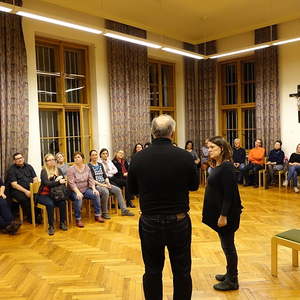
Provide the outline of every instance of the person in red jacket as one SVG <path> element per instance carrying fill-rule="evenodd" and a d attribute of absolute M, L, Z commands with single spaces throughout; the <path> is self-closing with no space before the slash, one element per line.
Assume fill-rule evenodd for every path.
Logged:
<path fill-rule="evenodd" d="M 255 147 L 250 150 L 248 156 L 248 158 L 249 164 L 245 166 L 245 167 L 242 171 L 242 173 L 245 179 L 245 186 L 253 185 L 254 187 L 258 187 L 258 174 L 259 170 L 263 169 L 265 161 L 265 148 L 262 147 L 262 140 L 260 139 L 256 139 L 255 142 Z M 250 175 L 250 171 L 252 171 L 252 179 L 251 181 Z"/>

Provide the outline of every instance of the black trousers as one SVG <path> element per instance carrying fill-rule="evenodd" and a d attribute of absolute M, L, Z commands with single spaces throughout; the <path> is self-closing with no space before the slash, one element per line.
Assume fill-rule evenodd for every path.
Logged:
<path fill-rule="evenodd" d="M 126 177 L 121 178 L 117 177 L 117 178 L 113 176 L 113 177 L 110 178 L 110 182 L 115 185 L 122 189 L 124 186 L 125 188 L 125 199 L 127 203 L 134 198 L 132 194 L 129 193 L 128 188 L 127 181 Z"/>
<path fill-rule="evenodd" d="M 16 199 L 17 201 L 21 206 L 23 210 L 24 214 L 27 218 L 27 220 L 31 222 L 31 207 L 30 198 L 27 197 L 23 192 L 13 189 L 12 189 L 10 194 L 12 198 Z M 12 202 L 12 205 L 14 205 L 14 202 Z"/>
<path fill-rule="evenodd" d="M 3 199 L 1 196 L 0 201 L 0 229 L 2 229 L 9 225 L 11 223 L 13 219 L 11 211 L 8 203 L 6 199 Z"/>
<path fill-rule="evenodd" d="M 227 268 L 227 277 L 232 281 L 237 281 L 238 273 L 237 264 L 238 266 L 238 259 L 237 252 L 235 246 L 234 240 L 235 232 L 227 232 L 225 233 L 219 233 L 218 232 L 221 243 L 222 248 L 226 258 L 227 265 L 226 270 Z"/>
<path fill-rule="evenodd" d="M 60 223 L 65 223 L 66 217 L 66 203 L 63 199 L 63 201 L 54 202 L 48 195 L 38 195 L 37 197 L 37 201 L 42 204 L 46 206 L 48 218 L 48 222 L 49 226 L 53 226 L 54 222 L 54 209 L 55 207 L 59 207 L 60 217 Z"/>
<path fill-rule="evenodd" d="M 264 168 L 262 167 L 264 166 L 257 164 L 250 163 L 244 167 L 241 171 L 245 179 L 246 183 L 247 184 L 251 184 L 258 185 L 258 171 Z M 252 175 L 253 179 L 251 183 L 250 178 L 250 171 L 252 171 Z"/>
<path fill-rule="evenodd" d="M 139 222 L 139 231 L 141 242 L 142 254 L 145 266 L 145 272 L 143 276 L 143 284 L 145 300 L 161 300 L 163 295 L 162 280 L 162 271 L 164 266 L 165 254 L 165 245 L 168 249 L 173 275 L 173 300 L 190 300 L 192 292 L 191 265 L 191 222 L 188 214 L 183 220 L 177 220 L 176 215 L 168 216 L 149 216 L 141 215 Z"/>

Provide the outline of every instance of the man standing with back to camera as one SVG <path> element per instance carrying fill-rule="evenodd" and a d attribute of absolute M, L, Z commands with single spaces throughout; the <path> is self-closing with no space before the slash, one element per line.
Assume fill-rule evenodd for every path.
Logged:
<path fill-rule="evenodd" d="M 191 300 L 192 289 L 191 268 L 191 221 L 188 214 L 189 208 L 189 191 L 197 190 L 199 185 L 198 171 L 191 155 L 184 150 L 172 145 L 172 137 L 174 133 L 176 123 L 169 115 L 160 115 L 152 120 L 152 134 L 155 138 L 150 146 L 136 154 L 130 164 L 128 176 L 128 185 L 130 193 L 139 194 L 140 200 L 141 216 L 139 222 L 139 231 L 143 258 L 145 266 L 145 271 L 143 278 L 144 295 L 146 300 L 162 300 L 162 271 L 164 266 L 165 252 L 165 246 L 167 246 L 172 267 L 174 291 L 173 300 Z"/>

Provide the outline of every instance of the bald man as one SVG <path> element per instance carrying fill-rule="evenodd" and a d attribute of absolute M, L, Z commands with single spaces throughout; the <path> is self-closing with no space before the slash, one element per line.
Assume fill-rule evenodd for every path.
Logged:
<path fill-rule="evenodd" d="M 165 258 L 164 253 L 166 247 L 168 248 L 173 274 L 174 300 L 191 300 L 192 289 L 191 268 L 191 223 L 189 215 L 189 191 L 198 190 L 199 181 L 197 168 L 190 153 L 172 145 L 172 138 L 175 128 L 175 122 L 169 115 L 161 115 L 152 120 L 152 134 L 155 138 L 149 147 L 135 154 L 130 164 L 128 176 L 128 184 L 130 193 L 140 195 L 140 206 L 142 214 L 139 221 L 139 229 L 143 259 L 145 266 L 145 271 L 143 278 L 144 295 L 146 300 L 162 300 L 162 272 Z"/>

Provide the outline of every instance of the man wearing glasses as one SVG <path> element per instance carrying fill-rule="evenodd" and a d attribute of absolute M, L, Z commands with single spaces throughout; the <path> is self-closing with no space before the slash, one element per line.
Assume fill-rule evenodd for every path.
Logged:
<path fill-rule="evenodd" d="M 10 188 L 10 197 L 16 199 L 18 203 L 22 206 L 23 211 L 26 216 L 28 221 L 32 222 L 31 218 L 30 191 L 30 183 L 39 181 L 32 166 L 26 163 L 22 154 L 20 153 L 15 153 L 13 156 L 14 164 L 11 165 L 7 172 L 7 183 Z"/>

